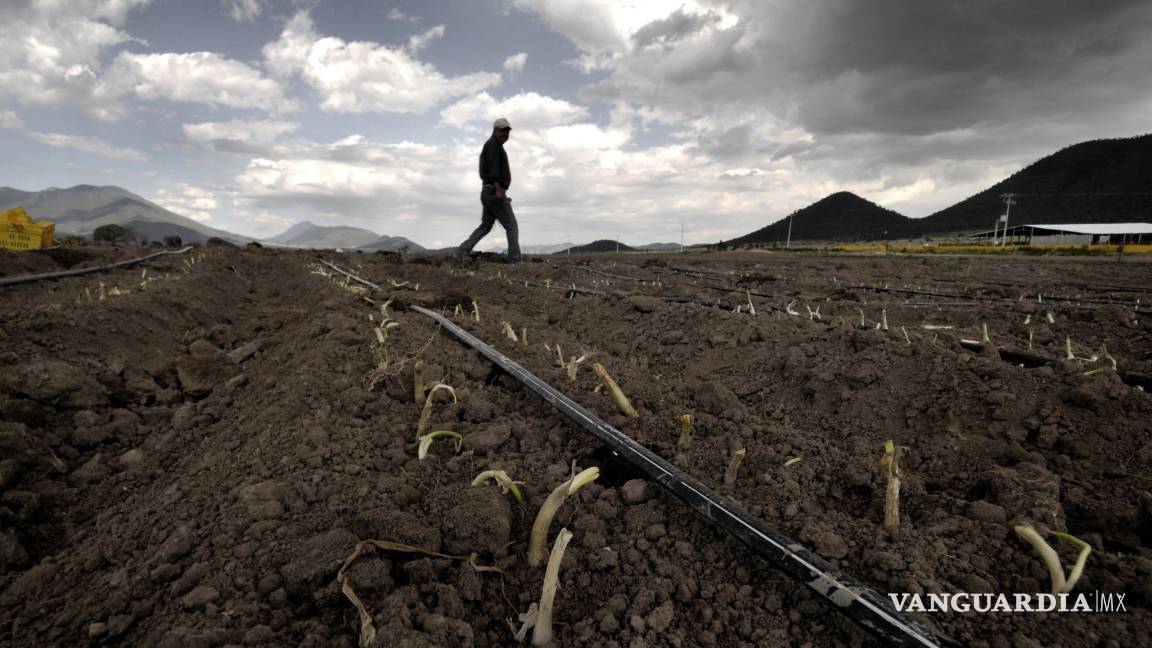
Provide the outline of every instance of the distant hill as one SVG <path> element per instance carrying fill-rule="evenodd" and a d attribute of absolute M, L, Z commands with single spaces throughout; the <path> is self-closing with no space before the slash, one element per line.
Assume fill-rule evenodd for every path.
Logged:
<path fill-rule="evenodd" d="M 67 189 L 51 188 L 43 191 L 29 192 L 0 186 L 0 212 L 21 205 L 33 219 L 46 219 L 55 223 L 57 235 L 68 233 L 90 236 L 95 229 L 103 225 L 116 224 L 134 229 L 140 237 L 158 241 L 166 236 L 180 236 L 184 242 L 205 242 L 208 238 L 217 237 L 237 243 L 246 243 L 254 239 L 213 228 L 165 209 L 123 188 L 112 186 L 78 185 Z"/>
<path fill-rule="evenodd" d="M 839 192 L 830 195 L 792 214 L 791 241 L 808 240 L 853 240 L 884 237 L 886 232 L 892 234 L 905 228 L 910 219 L 894 211 L 882 207 L 850 192 Z M 785 243 L 788 239 L 789 217 L 785 218 L 749 234 L 727 242 L 736 245 Z"/>
<path fill-rule="evenodd" d="M 637 251 L 636 249 L 613 240 L 598 240 L 591 243 L 561 250 L 553 253 L 556 254 L 579 253 L 622 252 L 628 252 Z"/>
<path fill-rule="evenodd" d="M 405 251 L 410 252 L 427 251 L 423 247 L 410 240 L 405 237 L 397 236 L 380 236 L 376 241 L 359 247 L 357 249 L 368 251 L 376 251 L 380 250 L 389 251 Z"/>
<path fill-rule="evenodd" d="M 1032 222 L 1053 223 L 1093 223 L 1146 221 L 1152 218 L 1152 134 L 1130 138 L 1087 141 L 1065 148 L 1028 166 L 1001 182 L 971 197 L 922 219 L 912 220 L 911 231 L 917 234 L 951 231 L 991 229 L 1005 207 L 1000 194 L 1016 193 L 1010 213 L 1010 225 Z"/>
<path fill-rule="evenodd" d="M 643 251 L 662 251 L 679 250 L 682 246 L 678 243 L 654 243 L 637 246 L 635 246 L 635 249 Z"/>
<path fill-rule="evenodd" d="M 420 251 L 425 249 L 404 237 L 381 236 L 367 229 L 345 226 L 320 226 L 305 220 L 294 225 L 280 234 L 266 239 L 271 242 L 293 247 L 329 249 L 339 248 L 360 249 L 367 251 L 385 250 L 390 251 L 398 251 L 407 245 L 409 251 Z"/>

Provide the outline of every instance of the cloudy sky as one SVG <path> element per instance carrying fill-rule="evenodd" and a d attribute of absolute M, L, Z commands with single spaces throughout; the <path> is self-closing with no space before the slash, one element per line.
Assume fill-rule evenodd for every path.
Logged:
<path fill-rule="evenodd" d="M 270 236 L 301 220 L 358 226 L 440 248 L 463 240 L 479 218 L 477 155 L 495 117 L 510 119 L 514 204 L 526 244 L 615 237 L 634 244 L 678 240 L 684 223 L 689 243 L 731 238 L 763 226 L 834 191 L 849 190 L 909 216 L 922 217 L 991 185 L 1036 159 L 1077 141 L 1152 132 L 1152 3 L 1145 0 L 942 0 L 458 0 L 0 0 L 5 35 L 0 61 L 0 184 L 30 191 L 79 184 L 118 185 L 209 225 L 252 236 Z M 499 228 L 484 243 L 503 246 Z"/>

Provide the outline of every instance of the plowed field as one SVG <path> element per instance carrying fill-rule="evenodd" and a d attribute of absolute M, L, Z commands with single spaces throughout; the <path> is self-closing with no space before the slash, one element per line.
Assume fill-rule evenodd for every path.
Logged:
<path fill-rule="evenodd" d="M 964 644 L 999 646 L 1152 646 L 1152 398 L 1138 385 L 1152 370 L 1152 318 L 1134 303 L 1152 300 L 1152 265 L 1125 260 L 875 257 L 762 254 L 552 256 L 510 266 L 488 257 L 470 260 L 206 247 L 106 273 L 0 288 L 0 642 L 5 645 L 356 646 L 361 628 L 356 609 L 335 580 L 359 540 L 388 540 L 452 557 L 367 548 L 347 569 L 347 583 L 372 613 L 379 646 L 514 646 L 511 627 L 539 596 L 543 571 L 524 562 L 528 533 L 539 505 L 573 470 L 597 465 L 602 476 L 564 504 L 551 528 L 575 533 L 559 575 L 556 646 L 872 646 L 876 640 L 626 464 L 513 379 L 408 306 L 420 305 L 443 313 L 624 432 L 880 593 L 1048 592 L 1048 569 L 1012 528 L 1023 521 L 1081 537 L 1094 547 L 1075 592 L 1125 593 L 1126 611 L 1114 613 L 926 613 L 918 616 Z M 0 254 L 0 277 L 145 255 L 149 249 Z M 429 429 L 459 432 L 463 445 L 437 440 L 424 461 L 417 460 L 416 359 L 428 386 L 440 380 L 456 389 L 434 394 Z M 879 463 L 888 438 L 901 447 L 901 526 L 883 527 L 885 479 Z M 640 415 L 624 418 L 589 367 L 604 364 Z M 523 481 L 524 502 L 471 480 L 490 467 Z M 1040 368 L 1003 361 L 997 348 L 1054 359 Z M 382 286 L 374 291 L 329 273 L 322 258 Z M 732 454 L 747 452 L 732 487 L 722 483 Z M 556 358 L 586 357 L 571 380 Z M 1051 538 L 1067 566 L 1075 560 L 1075 546 Z M 986 327 L 990 343 L 974 353 L 957 340 L 980 340 Z M 380 344 L 374 331 L 385 315 L 395 321 Z M 682 414 L 695 417 L 689 439 L 680 439 Z"/>

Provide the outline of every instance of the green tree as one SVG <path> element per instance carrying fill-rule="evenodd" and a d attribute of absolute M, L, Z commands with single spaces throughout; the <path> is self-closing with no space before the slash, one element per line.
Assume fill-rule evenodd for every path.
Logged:
<path fill-rule="evenodd" d="M 120 242 L 132 239 L 132 235 L 129 229 L 122 226 L 114 224 L 99 226 L 93 233 L 93 240 L 99 242 Z"/>

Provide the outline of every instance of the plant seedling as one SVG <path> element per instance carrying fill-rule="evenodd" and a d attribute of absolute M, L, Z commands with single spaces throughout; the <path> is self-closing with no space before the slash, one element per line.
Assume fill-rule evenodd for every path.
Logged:
<path fill-rule="evenodd" d="M 888 528 L 898 528 L 900 521 L 899 504 L 900 482 L 900 472 L 898 464 L 898 449 L 891 438 L 884 443 L 884 455 L 880 462 L 881 467 L 885 474 L 887 481 L 884 515 L 884 526 Z"/>
<path fill-rule="evenodd" d="M 539 566 L 544 559 L 548 529 L 556 513 L 567 498 L 584 486 L 596 480 L 599 476 L 599 468 L 593 467 L 584 470 L 577 474 L 573 465 L 573 477 L 556 488 L 548 497 L 538 512 L 531 530 L 528 551 L 528 564 L 533 567 Z"/>
<path fill-rule="evenodd" d="M 479 486 L 484 484 L 489 480 L 495 481 L 500 487 L 503 493 L 507 493 L 511 492 L 518 502 L 522 502 L 522 495 L 517 485 L 524 482 L 515 482 L 502 470 L 491 469 L 481 473 L 471 482 L 471 486 Z"/>
<path fill-rule="evenodd" d="M 609 391 L 619 411 L 625 416 L 631 418 L 638 418 L 638 414 L 620 388 L 600 363 L 593 363 L 593 369 L 596 374 Z"/>
<path fill-rule="evenodd" d="M 784 462 L 782 467 L 786 468 L 796 464 L 802 461 L 802 457 L 794 457 Z"/>
<path fill-rule="evenodd" d="M 724 483 L 726 487 L 731 487 L 735 484 L 740 466 L 746 454 L 746 448 L 740 448 L 734 452 L 732 456 L 724 477 Z"/>
<path fill-rule="evenodd" d="M 480 321 L 480 314 L 478 305 L 476 301 L 472 300 L 473 311 L 472 314 L 474 319 L 478 324 Z"/>
<path fill-rule="evenodd" d="M 756 311 L 751 298 L 750 290 L 746 290 L 746 294 L 748 303 L 748 308 L 750 313 L 754 318 L 756 315 Z"/>
<path fill-rule="evenodd" d="M 537 618 L 533 631 L 532 646 L 547 646 L 552 640 L 552 616 L 560 566 L 566 549 L 573 536 L 566 528 L 562 528 L 554 544 L 547 564 Z"/>
<path fill-rule="evenodd" d="M 459 451 L 462 444 L 462 436 L 454 431 L 440 430 L 425 435 L 419 438 L 418 455 L 418 460 L 423 462 L 432 443 L 438 438 L 447 437 L 455 440 L 455 451 Z"/>
<path fill-rule="evenodd" d="M 1031 524 L 1026 524 L 1014 526 L 1014 531 L 1023 539 L 1033 546 L 1040 555 L 1049 571 L 1052 585 L 1052 593 L 1056 594 L 1070 592 L 1082 575 L 1087 559 L 1092 549 L 1091 545 L 1084 541 L 1069 534 L 1052 531 L 1051 535 L 1074 544 L 1080 548 L 1079 554 L 1070 574 L 1066 578 L 1064 569 L 1056 552 L 1035 529 Z"/>
<path fill-rule="evenodd" d="M 509 322 L 505 320 L 500 323 L 502 330 L 509 339 L 514 342 L 518 342 L 519 340 L 516 333 L 513 328 Z"/>
<path fill-rule="evenodd" d="M 418 424 L 416 437 L 422 437 L 427 429 L 430 419 L 432 406 L 436 392 L 443 389 L 448 391 L 451 395 L 454 403 L 458 402 L 457 394 L 454 389 L 446 384 L 440 383 L 435 383 L 428 392 L 421 413 Z"/>
<path fill-rule="evenodd" d="M 692 432 L 694 424 L 694 417 L 690 414 L 684 414 L 678 417 L 681 426 L 680 435 L 678 441 L 678 447 L 683 448 L 687 448 L 691 445 L 692 437 Z"/>

